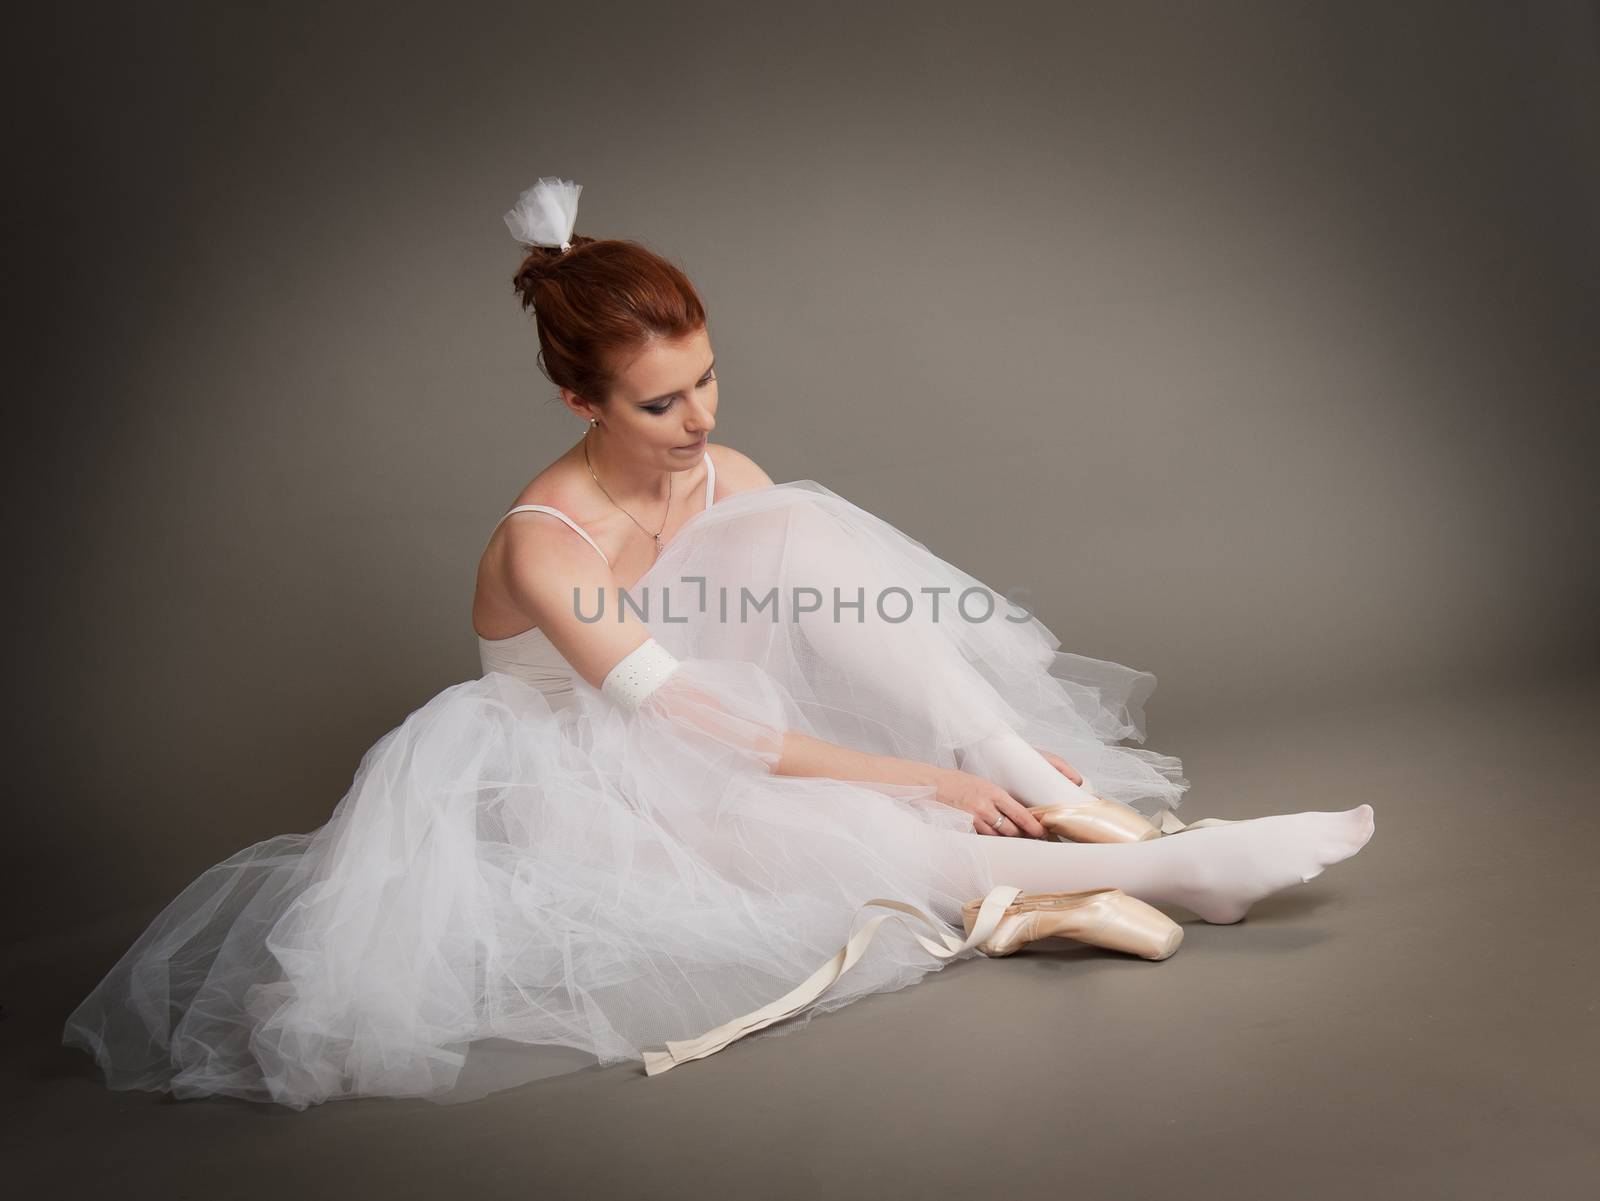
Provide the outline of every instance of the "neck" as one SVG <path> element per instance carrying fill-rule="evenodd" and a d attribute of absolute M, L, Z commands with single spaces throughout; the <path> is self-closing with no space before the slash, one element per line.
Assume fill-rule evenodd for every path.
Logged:
<path fill-rule="evenodd" d="M 588 466 L 613 501 L 641 520 L 659 516 L 676 490 L 671 480 L 673 472 L 652 464 L 641 464 L 618 454 L 599 431 L 591 428 L 585 434 L 579 448 L 580 458 L 587 451 Z"/>

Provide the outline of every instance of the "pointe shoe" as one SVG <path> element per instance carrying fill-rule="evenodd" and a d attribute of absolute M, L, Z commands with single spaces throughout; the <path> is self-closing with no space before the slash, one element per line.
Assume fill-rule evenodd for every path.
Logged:
<path fill-rule="evenodd" d="M 1157 961 L 1171 957 L 1183 940 L 1183 928 L 1156 908 L 1114 887 L 1074 892 L 1020 894 L 1005 910 L 999 924 L 987 940 L 977 944 L 980 951 L 993 958 L 1011 955 L 1030 942 L 1049 937 L 1063 937 Z M 970 937 L 984 898 L 967 901 L 962 910 L 964 928 Z"/>
<path fill-rule="evenodd" d="M 1089 843 L 1115 843 L 1144 841 L 1159 837 L 1160 829 L 1134 810 L 1126 806 L 1097 797 L 1091 797 L 1090 801 L 1030 808 L 1029 812 L 1052 834 L 1066 840 Z"/>

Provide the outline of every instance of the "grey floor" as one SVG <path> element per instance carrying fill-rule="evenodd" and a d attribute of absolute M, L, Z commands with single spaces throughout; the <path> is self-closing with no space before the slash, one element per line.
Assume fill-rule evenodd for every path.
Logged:
<path fill-rule="evenodd" d="M 1375 805 L 1378 833 L 1359 857 L 1258 906 L 1242 925 L 1215 928 L 1189 918 L 1185 945 L 1171 961 L 1154 964 L 1067 944 L 998 961 L 966 960 L 898 993 L 870 997 L 787 1037 L 746 1043 L 653 1079 L 630 1067 L 582 1072 L 452 1108 L 411 1101 L 336 1102 L 299 1113 L 230 1101 L 184 1101 L 104 1090 L 85 1057 L 54 1045 L 61 1018 L 150 915 L 144 908 L 75 935 L 8 949 L 4 973 L 5 1179 L 28 1177 L 55 1196 L 332 1197 L 925 1197 L 1242 1199 L 1589 1197 L 1600 1174 L 1600 976 L 1594 924 L 1600 916 L 1594 750 L 1600 686 L 1571 683 L 1438 696 L 1164 741 L 1197 782 L 1187 818 Z"/>

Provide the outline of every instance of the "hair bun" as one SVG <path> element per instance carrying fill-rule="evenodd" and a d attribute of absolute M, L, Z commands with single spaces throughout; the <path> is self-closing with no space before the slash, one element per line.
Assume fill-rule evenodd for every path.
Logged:
<path fill-rule="evenodd" d="M 538 285 L 547 277 L 547 266 L 552 256 L 547 247 L 531 246 L 513 280 L 514 289 L 519 296 L 524 309 L 532 309 Z"/>
<path fill-rule="evenodd" d="M 540 285 L 556 276 L 558 266 L 580 248 L 596 242 L 595 238 L 574 234 L 570 242 L 570 249 L 563 250 L 559 247 L 537 244 L 528 246 L 526 255 L 513 281 L 515 290 L 521 299 L 523 309 L 531 309 L 534 305 L 535 295 Z"/>
<path fill-rule="evenodd" d="M 654 339 L 678 340 L 706 327 L 705 309 L 690 282 L 679 267 L 634 241 L 572 235 L 567 250 L 544 244 L 528 244 L 512 282 L 523 308 L 535 316 L 541 371 L 557 386 L 602 404 L 614 388 L 614 356 L 620 351 L 633 351 Z"/>

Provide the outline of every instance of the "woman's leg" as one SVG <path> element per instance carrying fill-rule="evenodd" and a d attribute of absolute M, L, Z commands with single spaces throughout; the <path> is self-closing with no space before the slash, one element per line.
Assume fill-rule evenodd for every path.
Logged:
<path fill-rule="evenodd" d="M 1069 803 L 1082 803 L 1093 799 L 1090 793 L 1061 774 L 1030 745 L 1010 729 L 1004 729 L 964 748 L 958 758 L 964 768 L 997 784 L 1022 803 L 1031 807 Z"/>
<path fill-rule="evenodd" d="M 965 734 L 956 740 L 957 759 L 1029 807 L 1088 801 L 1091 795 L 1061 774 L 1030 745 L 1003 722 L 1003 704 L 990 683 L 969 664 L 934 620 L 926 597 L 919 597 L 903 622 L 885 621 L 875 601 L 893 587 L 912 588 L 915 582 L 892 580 L 824 516 L 800 510 L 792 515 L 791 584 L 814 589 L 823 597 L 820 610 L 800 616 L 798 622 L 816 653 L 906 713 L 931 712 L 936 697 L 938 711 Z M 835 621 L 834 593 L 852 604 L 859 588 L 865 602 L 843 619 Z"/>
<path fill-rule="evenodd" d="M 934 713 L 971 736 L 960 748 L 990 780 L 1031 806 L 1080 801 L 1087 797 L 1003 722 L 1004 702 L 922 609 L 900 623 L 884 621 L 876 610 L 875 595 L 886 587 L 911 587 L 914 581 L 891 580 L 822 514 L 792 513 L 789 583 L 816 588 L 824 596 L 824 607 L 800 622 L 815 652 L 902 713 Z M 1288 814 L 1200 829 L 1140 843 L 1120 844 L 1055 843 L 1018 837 L 948 834 L 950 838 L 976 838 L 990 865 L 992 879 L 1033 893 L 1116 887 L 1149 903 L 1181 905 L 1210 922 L 1231 923 L 1243 917 L 1251 904 L 1274 891 L 1310 879 L 1364 847 L 1375 828 L 1371 806 L 1363 805 L 1347 811 Z M 861 620 L 832 620 L 832 587 L 848 598 L 865 589 Z"/>
<path fill-rule="evenodd" d="M 1375 822 L 1370 804 L 1339 812 L 1309 812 L 1265 817 L 1222 826 L 1188 830 L 1161 839 L 1129 844 L 1079 844 L 950 833 L 948 838 L 978 838 L 996 884 L 1013 885 L 1027 892 L 1062 892 L 1113 887 L 1154 905 L 1177 904 L 1216 924 L 1238 922 L 1256 900 L 1285 887 L 1306 881 L 1360 850 L 1372 836 Z"/>

